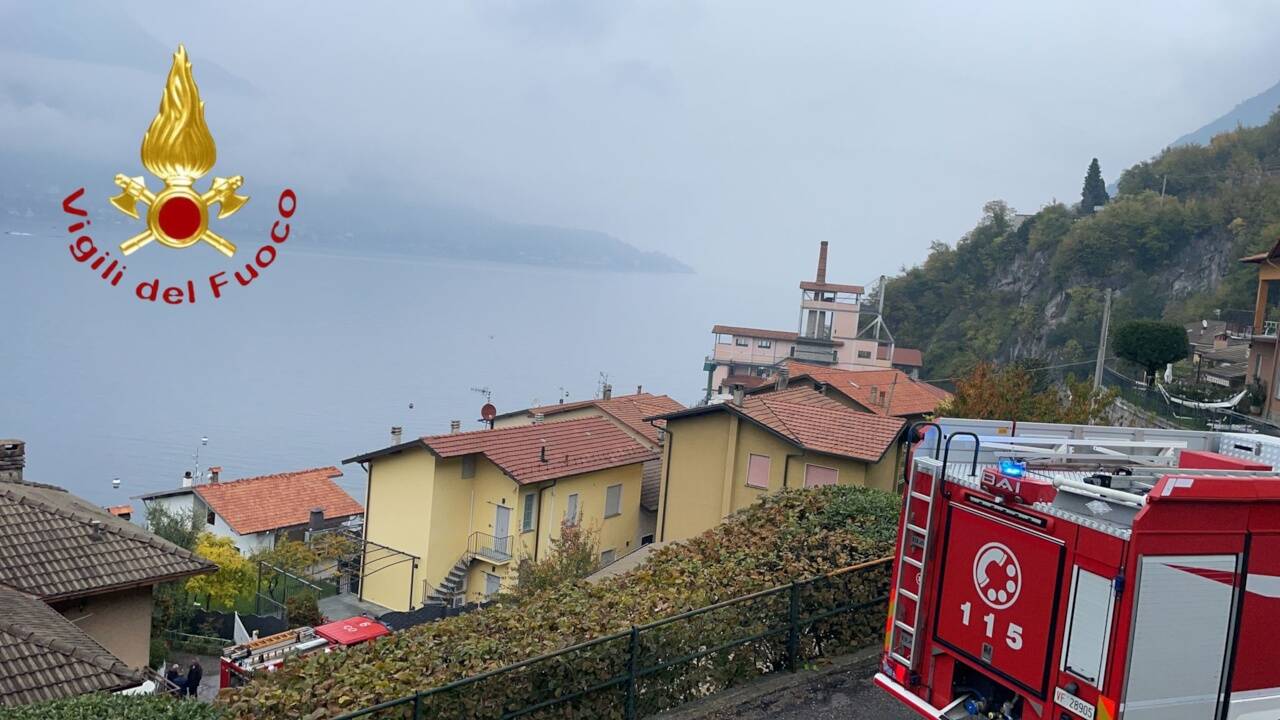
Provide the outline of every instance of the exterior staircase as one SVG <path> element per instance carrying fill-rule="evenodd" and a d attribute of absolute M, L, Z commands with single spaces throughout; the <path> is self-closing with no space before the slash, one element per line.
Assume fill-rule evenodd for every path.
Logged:
<path fill-rule="evenodd" d="M 453 598 L 463 592 L 465 582 L 470 564 L 473 558 L 472 554 L 468 552 L 463 555 L 450 570 L 441 583 L 430 590 L 425 597 L 424 605 L 449 606 L 453 605 Z"/>

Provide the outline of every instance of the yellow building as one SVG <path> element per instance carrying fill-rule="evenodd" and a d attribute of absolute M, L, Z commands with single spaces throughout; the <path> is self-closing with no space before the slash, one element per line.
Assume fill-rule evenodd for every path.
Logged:
<path fill-rule="evenodd" d="M 900 418 L 857 412 L 811 388 L 801 387 L 737 397 L 734 401 L 689 409 L 662 416 L 666 421 L 657 539 L 665 542 L 693 537 L 718 524 L 727 516 L 768 494 L 786 488 L 838 484 L 855 485 L 892 490 L 895 484 L 897 461 L 896 442 L 906 423 Z"/>
<path fill-rule="evenodd" d="M 610 385 L 604 384 L 603 397 L 580 401 L 566 402 L 514 411 L 498 415 L 493 424 L 496 429 L 528 425 L 539 421 L 554 422 L 591 417 L 603 417 L 612 421 L 638 441 L 660 454 L 662 441 L 660 434 L 662 421 L 646 422 L 645 418 L 686 409 L 683 405 L 666 395 L 653 395 L 638 387 L 635 394 L 614 396 Z M 641 545 L 654 541 L 656 534 L 657 507 L 661 472 L 661 460 L 656 455 L 654 460 L 646 463 L 643 472 L 639 522 L 637 528 L 637 542 Z"/>
<path fill-rule="evenodd" d="M 597 416 L 551 423 L 425 437 L 348 459 L 367 465 L 368 493 L 365 514 L 366 540 L 417 556 L 419 561 L 385 568 L 372 561 L 362 571 L 361 598 L 395 610 L 407 610 L 429 603 L 447 603 L 459 598 L 476 602 L 515 583 L 515 567 L 522 559 L 545 559 L 564 522 L 580 523 L 597 531 L 603 563 L 636 549 L 643 463 L 657 458 L 657 453 L 606 418 Z"/>

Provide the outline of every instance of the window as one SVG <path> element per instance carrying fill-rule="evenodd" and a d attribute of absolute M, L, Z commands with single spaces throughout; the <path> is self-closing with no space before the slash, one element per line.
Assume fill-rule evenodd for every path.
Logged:
<path fill-rule="evenodd" d="M 732 341 L 732 335 L 727 335 L 717 334 L 716 339 L 718 344 L 730 344 Z"/>
<path fill-rule="evenodd" d="M 771 457 L 762 455 L 751 454 L 749 458 L 746 482 L 747 486 L 756 488 L 767 489 L 769 485 L 769 479 L 771 468 Z"/>
<path fill-rule="evenodd" d="M 618 484 L 606 487 L 605 514 L 606 518 L 615 516 L 621 514 L 621 507 L 622 485 Z"/>
<path fill-rule="evenodd" d="M 745 347 L 749 347 L 749 339 L 745 337 L 734 337 L 735 345 Z"/>
<path fill-rule="evenodd" d="M 1112 583 L 1109 579 L 1077 567 L 1070 602 L 1070 607 L 1063 654 L 1062 669 L 1097 687 L 1101 687 L 1114 598 Z"/>
<path fill-rule="evenodd" d="M 461 477 L 465 479 L 474 478 L 476 466 L 476 455 L 466 455 L 462 457 L 461 466 Z"/>
<path fill-rule="evenodd" d="M 534 529 L 536 517 L 537 493 L 532 492 L 524 494 L 522 521 L 522 532 L 528 532 Z"/>
<path fill-rule="evenodd" d="M 214 512 L 212 509 L 208 509 L 206 516 L 206 524 L 211 525 L 215 525 L 216 517 Z"/>
<path fill-rule="evenodd" d="M 771 340 L 762 339 L 757 341 L 757 347 L 763 349 L 769 349 L 772 345 Z"/>
<path fill-rule="evenodd" d="M 804 483 L 805 487 L 813 487 L 837 484 L 838 478 L 838 469 L 810 464 L 805 464 Z"/>
<path fill-rule="evenodd" d="M 613 549 L 609 549 L 602 552 L 600 556 L 600 562 L 601 566 L 609 565 L 615 561 L 616 557 L 616 551 Z"/>
<path fill-rule="evenodd" d="M 654 543 L 655 539 L 655 534 L 648 534 L 641 537 L 640 545 L 642 546 Z"/>
<path fill-rule="evenodd" d="M 857 350 L 857 357 L 860 359 L 871 359 L 871 352 L 866 350 Z"/>
<path fill-rule="evenodd" d="M 579 493 L 573 493 L 568 496 L 565 514 L 565 520 L 566 524 L 573 526 L 578 524 L 579 514 Z"/>

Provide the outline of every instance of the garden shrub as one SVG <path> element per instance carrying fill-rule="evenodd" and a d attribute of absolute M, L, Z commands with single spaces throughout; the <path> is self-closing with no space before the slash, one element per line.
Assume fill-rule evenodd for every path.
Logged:
<path fill-rule="evenodd" d="M 96 693 L 67 699 L 37 703 L 15 708 L 0 708 L 0 718 L 7 720 L 216 720 L 222 716 L 221 707 L 192 700 L 182 701 L 167 696 L 147 695 L 126 696 Z"/>
<path fill-rule="evenodd" d="M 623 675 L 628 665 L 632 627 L 891 554 L 899 509 L 896 496 L 865 488 L 832 486 L 808 490 L 791 490 L 769 496 L 698 537 L 655 551 L 648 561 L 631 572 L 595 583 L 565 583 L 526 597 L 507 598 L 483 610 L 416 627 L 347 651 L 299 658 L 223 698 L 229 718 L 331 717 L 595 639 L 610 638 L 555 658 L 423 699 L 423 717 L 496 717 L 527 705 L 587 688 Z M 639 664 L 648 667 L 715 647 L 729 640 L 786 626 L 789 593 L 786 589 L 646 630 L 639 636 Z M 661 710 L 777 669 L 786 653 L 786 632 L 648 674 L 638 686 L 638 703 L 645 713 Z M 883 605 L 861 612 L 840 614 L 811 624 L 799 639 L 800 660 L 837 654 L 877 642 L 883 627 Z M 888 563 L 864 571 L 847 573 L 796 586 L 802 616 L 842 605 L 881 597 L 888 585 Z M 621 685 L 527 717 L 590 718 L 621 717 L 623 689 Z M 411 709 L 405 705 L 373 716 L 379 718 L 402 717 Z"/>

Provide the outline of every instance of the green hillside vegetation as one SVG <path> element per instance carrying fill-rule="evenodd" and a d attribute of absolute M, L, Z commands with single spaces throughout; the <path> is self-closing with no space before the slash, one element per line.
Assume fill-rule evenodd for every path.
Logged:
<path fill-rule="evenodd" d="M 1094 214 L 1061 204 L 1049 205 L 1028 217 L 1018 216 L 1002 201 L 989 202 L 978 225 L 953 247 L 935 242 L 925 262 L 888 281 L 885 313 L 899 344 L 924 349 L 927 378 L 956 377 L 983 361 L 1039 357 L 1063 363 L 1087 359 L 1096 347 L 1105 288 L 1116 290 L 1112 327 L 1132 319 L 1160 319 L 1176 323 L 1215 317 L 1214 310 L 1253 308 L 1256 268 L 1237 262 L 1240 256 L 1268 249 L 1280 235 L 1280 118 L 1279 114 L 1261 127 L 1241 129 L 1215 137 L 1210 146 L 1177 146 L 1123 172 L 1116 197 Z"/>
<path fill-rule="evenodd" d="M 312 656 L 288 662 L 280 671 L 262 676 L 224 700 L 225 718 L 326 718 L 399 697 L 678 613 L 891 554 L 897 520 L 898 498 L 885 492 L 835 485 L 815 490 L 790 490 L 764 499 L 699 537 L 660 549 L 636 571 L 592 584 L 580 580 L 520 598 L 508 597 L 483 610 L 419 626 L 344 652 Z M 445 700 L 454 705 L 432 706 L 426 717 L 499 716 L 501 707 L 510 709 L 551 697 L 573 684 L 612 676 L 625 666 L 626 645 L 599 646 L 549 668 L 564 677 L 505 678 Z M 726 687 L 761 673 L 762 654 L 777 649 L 780 638 L 676 668 L 644 692 L 645 707 L 668 707 L 715 688 Z M 712 643 L 724 633 L 741 633 L 767 619 L 761 608 L 732 606 L 729 614 L 700 616 L 700 622 L 668 625 L 652 640 L 652 651 L 669 658 Z M 825 632 L 821 653 L 845 652 L 877 641 L 883 629 L 883 614 L 879 611 L 833 619 Z M 861 592 L 869 601 L 887 585 L 886 564 L 872 574 L 843 574 L 849 584 L 824 590 L 824 608 L 855 601 Z M 617 697 L 602 697 L 591 706 L 556 710 L 555 717 L 621 717 Z M 786 594 L 769 598 L 782 604 L 777 610 L 786 618 Z M 812 648 L 816 638 L 803 641 Z"/>

